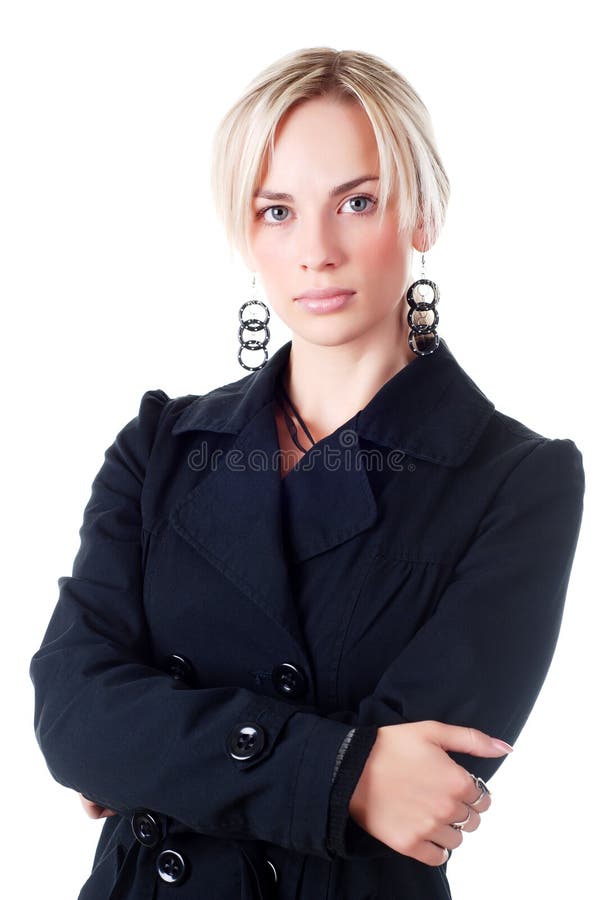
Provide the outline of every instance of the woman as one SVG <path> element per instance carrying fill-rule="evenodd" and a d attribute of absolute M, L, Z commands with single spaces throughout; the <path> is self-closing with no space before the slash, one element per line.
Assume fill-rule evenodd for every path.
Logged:
<path fill-rule="evenodd" d="M 204 395 L 169 398 L 161 389 L 144 393 L 138 414 L 118 433 L 92 486 L 72 576 L 59 578 L 60 596 L 41 645 L 31 661 L 37 738 L 54 779 L 79 792 L 90 815 L 106 817 L 90 876 L 79 900 L 166 897 L 176 885 L 179 898 L 413 898 L 450 898 L 446 862 L 492 805 L 488 782 L 520 734 L 545 678 L 556 643 L 581 520 L 584 489 L 583 457 L 572 440 L 546 438 L 495 408 L 459 364 L 438 331 L 439 291 L 432 279 L 410 277 L 414 249 L 424 256 L 442 229 L 449 189 L 427 111 L 408 82 L 379 58 L 363 53 L 312 47 L 286 56 L 261 73 L 221 122 L 215 141 L 213 185 L 226 232 L 251 269 L 260 273 L 269 299 L 293 338 L 268 358 L 269 325 L 241 305 L 239 361 L 249 373 Z"/>

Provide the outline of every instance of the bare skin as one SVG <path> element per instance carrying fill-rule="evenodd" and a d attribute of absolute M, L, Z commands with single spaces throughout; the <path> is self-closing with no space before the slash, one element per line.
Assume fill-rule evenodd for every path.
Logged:
<path fill-rule="evenodd" d="M 84 797 L 80 792 L 79 797 L 84 809 L 89 817 L 95 819 L 112 816 L 117 814 L 116 812 L 108 808 L 103 807 Z"/>
<path fill-rule="evenodd" d="M 465 832 L 474 832 L 481 823 L 481 814 L 491 806 L 491 796 L 487 794 L 476 804 L 480 793 L 468 771 L 453 761 L 446 751 L 461 752 L 481 757 L 497 757 L 507 752 L 492 743 L 491 737 L 476 729 L 431 720 L 381 727 L 350 801 L 350 814 L 363 829 L 396 851 L 431 866 L 439 866 L 449 857 L 445 848 L 454 849 L 463 842 L 462 831 L 451 827 L 451 823 L 464 821 L 470 810 L 470 820 L 462 827 Z"/>

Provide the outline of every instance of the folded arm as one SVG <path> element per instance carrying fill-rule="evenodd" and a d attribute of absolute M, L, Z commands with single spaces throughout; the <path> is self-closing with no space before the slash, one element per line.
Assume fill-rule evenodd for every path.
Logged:
<path fill-rule="evenodd" d="M 189 688 L 152 665 L 142 595 L 140 494 L 153 439 L 167 396 L 161 391 L 148 391 L 142 398 L 139 414 L 120 431 L 93 483 L 71 577 L 59 578 L 60 595 L 40 647 L 29 664 L 35 691 L 34 725 L 37 739 L 53 778 L 103 806 L 126 815 L 139 806 L 159 811 L 200 832 L 226 838 L 258 839 L 323 857 L 381 856 L 393 851 L 340 814 L 341 793 L 330 794 L 343 784 L 343 812 L 352 787 L 342 765 L 332 788 L 338 754 L 352 726 L 357 729 L 347 755 L 359 778 L 357 753 L 366 760 L 379 726 L 428 719 L 473 726 L 514 743 L 541 685 L 555 645 L 581 514 L 583 478 L 579 452 L 570 440 L 539 443 L 505 484 L 434 614 L 383 675 L 375 691 L 356 709 L 322 715 L 316 708 L 291 704 L 239 687 Z M 466 758 L 455 760 L 487 779 L 503 760 Z M 236 756 L 245 723 L 257 729 L 253 752 Z M 526 542 L 533 548 L 530 561 L 515 551 Z"/>

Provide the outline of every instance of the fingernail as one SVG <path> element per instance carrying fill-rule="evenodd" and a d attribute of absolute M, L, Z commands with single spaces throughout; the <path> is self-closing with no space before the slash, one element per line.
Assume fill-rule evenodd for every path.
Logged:
<path fill-rule="evenodd" d="M 513 752 L 513 747 L 507 743 L 499 739 L 491 738 L 491 742 L 496 748 L 504 751 L 505 752 Z"/>

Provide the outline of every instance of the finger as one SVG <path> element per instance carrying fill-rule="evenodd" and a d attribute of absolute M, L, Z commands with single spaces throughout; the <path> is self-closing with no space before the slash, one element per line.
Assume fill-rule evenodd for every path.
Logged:
<path fill-rule="evenodd" d="M 471 801 L 464 801 L 473 809 L 481 813 L 485 812 L 490 808 L 492 803 L 492 797 L 488 794 L 486 794 L 481 797 L 478 797 Z"/>
<path fill-rule="evenodd" d="M 456 797 L 479 812 L 483 812 L 490 808 L 492 801 L 492 797 L 490 793 L 486 793 L 481 796 L 482 792 L 481 789 L 476 787 L 474 779 L 466 769 L 462 769 L 462 773 L 458 773 L 460 777 L 461 791 Z"/>
<path fill-rule="evenodd" d="M 92 813 L 91 812 L 92 817 L 97 819 L 99 818 L 108 817 L 116 814 L 115 812 L 107 808 L 104 808 L 98 805 L 94 805 Z"/>
<path fill-rule="evenodd" d="M 446 862 L 449 857 L 446 847 L 443 845 L 440 846 L 432 841 L 418 838 L 412 841 L 402 840 L 397 840 L 391 843 L 387 842 L 390 847 L 397 853 L 408 856 L 427 865 L 434 866 L 439 866 Z M 457 838 L 453 836 L 454 846 L 457 846 Z"/>
<path fill-rule="evenodd" d="M 436 867 L 443 865 L 449 858 L 449 854 L 447 846 L 429 841 L 423 841 L 416 854 L 411 854 L 415 858 L 424 863 L 431 866 Z M 458 845 L 450 844 L 450 848 L 453 849 Z"/>
<path fill-rule="evenodd" d="M 498 757 L 513 751 L 509 744 L 507 750 L 494 743 L 495 739 L 478 729 L 470 727 L 453 725 L 433 720 L 429 720 L 424 723 L 436 741 L 443 749 L 457 752 L 461 752 L 481 757 Z"/>
<path fill-rule="evenodd" d="M 437 845 L 453 850 L 457 849 L 463 842 L 465 829 L 453 829 L 449 824 L 434 831 L 431 836 L 431 840 Z"/>
<path fill-rule="evenodd" d="M 95 804 L 89 801 L 80 795 L 80 800 L 84 810 L 88 816 L 93 817 L 94 810 Z"/>
<path fill-rule="evenodd" d="M 448 819 L 443 827 L 451 827 L 452 823 L 457 822 L 457 823 L 464 822 L 470 813 L 468 820 L 462 827 L 463 832 L 474 832 L 481 825 L 481 818 L 478 812 L 473 808 L 462 803 L 458 804 L 453 816 Z M 436 836 L 432 838 L 439 843 Z M 442 842 L 445 847 L 450 845 Z"/>
<path fill-rule="evenodd" d="M 96 819 L 116 814 L 111 810 L 107 809 L 89 800 L 80 794 L 80 799 L 85 811 L 90 818 Z"/>
<path fill-rule="evenodd" d="M 85 808 L 87 813 L 90 818 L 97 819 L 101 817 L 101 808 L 94 804 L 93 804 Z"/>

